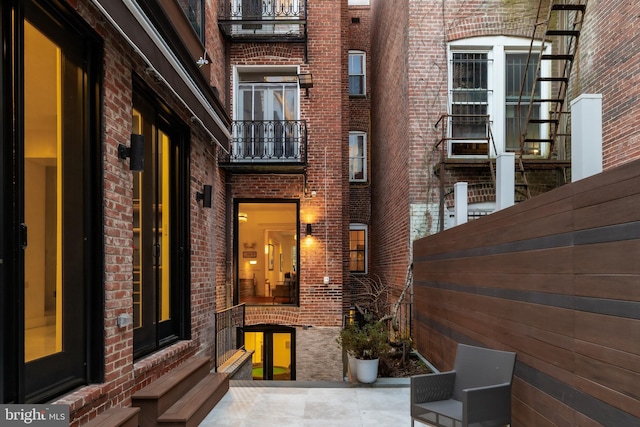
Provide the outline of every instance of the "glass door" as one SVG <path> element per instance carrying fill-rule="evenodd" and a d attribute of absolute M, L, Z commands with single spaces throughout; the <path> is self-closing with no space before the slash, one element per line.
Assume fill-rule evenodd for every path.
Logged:
<path fill-rule="evenodd" d="M 252 358 L 252 376 L 253 380 L 295 380 L 295 368 L 294 364 L 295 356 L 295 347 L 294 343 L 295 337 L 295 332 L 292 328 L 274 327 L 267 326 L 260 328 L 247 328 L 244 338 L 246 350 L 254 352 Z"/>
<path fill-rule="evenodd" d="M 144 136 L 144 172 L 134 172 L 133 191 L 134 214 L 133 219 L 133 299 L 134 357 L 141 357 L 175 341 L 188 330 L 185 322 L 188 286 L 188 259 L 185 255 L 188 236 L 188 203 L 178 203 L 185 198 L 188 190 L 186 186 L 188 173 L 187 165 L 188 155 L 182 144 L 186 139 L 180 133 L 180 126 L 159 113 L 160 108 L 142 89 L 134 94 L 134 106 L 132 118 L 132 132 Z"/>
<path fill-rule="evenodd" d="M 18 177 L 22 184 L 21 202 L 23 210 L 22 233 L 22 261 L 24 305 L 22 309 L 22 337 L 23 384 L 17 398 L 26 402 L 40 402 L 67 390 L 86 383 L 91 374 L 87 350 L 88 335 L 86 319 L 93 307 L 88 307 L 89 283 L 97 283 L 90 279 L 93 270 L 92 251 L 96 242 L 91 229 L 95 224 L 91 208 L 99 197 L 99 193 L 90 199 L 96 176 L 100 175 L 98 167 L 92 176 L 87 165 L 93 150 L 90 140 L 88 104 L 92 89 L 89 84 L 85 41 L 72 30 L 52 19 L 48 12 L 32 2 L 25 2 L 25 16 L 20 25 L 23 45 L 22 103 L 22 148 Z"/>
<path fill-rule="evenodd" d="M 295 157 L 297 151 L 294 145 L 295 137 L 295 127 L 293 122 L 296 118 L 297 106 L 297 88 L 294 77 L 284 77 L 262 76 L 263 80 L 283 80 L 278 83 L 243 83 L 239 84 L 238 109 L 238 119 L 244 122 L 242 139 L 245 143 L 241 150 L 242 156 L 250 158 L 267 160 L 272 158 Z"/>

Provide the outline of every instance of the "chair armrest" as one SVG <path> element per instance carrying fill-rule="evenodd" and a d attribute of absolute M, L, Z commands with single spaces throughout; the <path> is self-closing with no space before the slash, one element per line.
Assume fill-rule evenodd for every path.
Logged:
<path fill-rule="evenodd" d="M 449 371 L 449 372 L 429 374 L 413 376 L 410 378 L 411 400 L 412 404 L 436 401 L 451 399 L 453 393 L 456 371 Z"/>
<path fill-rule="evenodd" d="M 497 426 L 511 423 L 511 383 L 504 383 L 495 385 L 473 388 L 462 390 L 463 413 L 467 418 L 467 422 L 470 423 L 493 420 Z"/>

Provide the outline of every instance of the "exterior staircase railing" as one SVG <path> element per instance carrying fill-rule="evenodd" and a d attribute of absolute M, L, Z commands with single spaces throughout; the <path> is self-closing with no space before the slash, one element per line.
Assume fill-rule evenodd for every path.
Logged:
<path fill-rule="evenodd" d="M 531 197 L 523 158 L 532 144 L 549 144 L 548 157 L 557 155 L 557 143 L 559 138 L 565 138 L 569 136 L 566 131 L 568 110 L 566 100 L 571 72 L 577 54 L 579 37 L 586 10 L 587 0 L 539 0 L 536 17 L 517 106 L 517 116 L 526 120 L 518 120 L 519 127 L 524 123 L 524 127 L 519 128 L 520 142 L 518 157 L 518 167 L 522 176 L 527 198 Z M 536 88 L 545 81 L 552 85 L 551 96 L 547 98 L 536 96 Z M 548 135 L 532 136 L 528 134 L 531 125 L 548 125 L 549 131 Z M 549 106 L 548 118 L 532 117 L 535 104 Z M 538 59 L 534 79 L 528 79 L 529 65 L 535 55 Z M 550 62 L 551 75 L 542 75 L 541 70 L 544 62 Z M 533 81 L 533 87 L 525 87 L 527 81 Z M 539 49 L 534 44 L 537 39 L 541 41 Z M 545 53 L 550 43 L 552 53 Z M 526 112 L 523 116 L 521 111 L 522 107 L 526 108 Z"/>

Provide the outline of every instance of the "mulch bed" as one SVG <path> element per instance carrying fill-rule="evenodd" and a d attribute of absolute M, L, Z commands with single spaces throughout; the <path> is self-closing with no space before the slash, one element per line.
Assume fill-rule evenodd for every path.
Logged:
<path fill-rule="evenodd" d="M 402 349 L 395 348 L 388 354 L 380 359 L 379 372 L 379 377 L 398 378 L 405 378 L 415 375 L 431 373 L 431 369 L 416 355 L 412 353 L 407 353 L 404 358 Z"/>

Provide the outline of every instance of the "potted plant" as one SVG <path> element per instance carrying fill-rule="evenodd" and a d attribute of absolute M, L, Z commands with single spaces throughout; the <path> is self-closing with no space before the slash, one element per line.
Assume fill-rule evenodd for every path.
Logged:
<path fill-rule="evenodd" d="M 354 322 L 348 325 L 342 330 L 338 338 L 338 342 L 350 357 L 355 358 L 355 374 L 358 381 L 364 383 L 372 383 L 376 381 L 380 356 L 389 350 L 388 336 L 383 323 L 379 322 L 366 322 L 361 326 Z"/>

